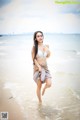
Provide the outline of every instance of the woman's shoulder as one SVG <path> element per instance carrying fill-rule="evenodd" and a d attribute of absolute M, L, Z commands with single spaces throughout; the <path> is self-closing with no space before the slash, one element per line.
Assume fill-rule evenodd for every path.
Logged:
<path fill-rule="evenodd" d="M 34 44 L 32 47 L 32 52 L 34 52 L 35 48 Z"/>
<path fill-rule="evenodd" d="M 32 46 L 33 50 L 35 47 L 34 43 Z"/>

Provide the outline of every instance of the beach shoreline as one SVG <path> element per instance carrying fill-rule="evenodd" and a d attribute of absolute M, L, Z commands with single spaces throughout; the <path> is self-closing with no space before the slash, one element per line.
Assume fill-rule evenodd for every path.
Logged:
<path fill-rule="evenodd" d="M 11 93 L 10 89 L 7 89 L 3 87 L 4 85 L 0 83 L 0 113 L 3 112 L 8 112 L 8 120 L 24 120 L 24 115 L 19 104 L 18 103 L 15 98 L 14 99 Z"/>

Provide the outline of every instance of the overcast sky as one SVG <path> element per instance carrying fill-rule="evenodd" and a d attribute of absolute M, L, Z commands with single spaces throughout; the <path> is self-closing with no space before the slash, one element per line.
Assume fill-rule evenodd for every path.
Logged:
<path fill-rule="evenodd" d="M 22 33 L 33 32 L 37 30 L 43 30 L 41 31 L 46 32 L 55 33 L 53 32 L 62 33 L 80 33 L 80 4 L 66 5 L 68 4 L 63 5 L 59 4 L 55 4 L 54 0 L 0 0 L 0 34 L 7 33 Z"/>

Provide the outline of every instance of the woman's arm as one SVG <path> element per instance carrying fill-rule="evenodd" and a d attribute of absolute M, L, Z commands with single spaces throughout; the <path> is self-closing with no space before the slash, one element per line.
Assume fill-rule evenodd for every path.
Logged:
<path fill-rule="evenodd" d="M 33 45 L 31 52 L 31 54 L 33 62 L 34 62 L 35 50 L 34 46 Z"/>
<path fill-rule="evenodd" d="M 50 57 L 51 53 L 49 49 L 49 45 L 46 45 L 47 57 L 48 59 Z"/>
<path fill-rule="evenodd" d="M 31 52 L 32 58 L 32 59 L 35 64 L 39 69 L 39 71 L 41 71 L 41 67 L 37 61 L 38 60 L 34 59 L 35 54 L 35 50 L 34 45 Z"/>

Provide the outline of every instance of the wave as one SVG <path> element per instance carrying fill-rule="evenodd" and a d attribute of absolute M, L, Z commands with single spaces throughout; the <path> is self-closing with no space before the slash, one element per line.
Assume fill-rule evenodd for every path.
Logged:
<path fill-rule="evenodd" d="M 72 92 L 74 97 L 80 100 L 80 89 L 79 92 L 71 89 Z"/>
<path fill-rule="evenodd" d="M 80 55 L 80 51 L 76 50 L 63 50 L 59 49 L 55 49 L 53 50 L 52 50 L 54 55 L 58 56 L 62 55 L 60 56 L 65 56 L 67 57 L 70 56 L 68 57 L 73 56 L 79 56 Z"/>
<path fill-rule="evenodd" d="M 80 51 L 77 51 L 77 55 L 80 55 Z"/>
<path fill-rule="evenodd" d="M 7 55 L 5 52 L 0 52 L 0 56 L 3 56 Z"/>

